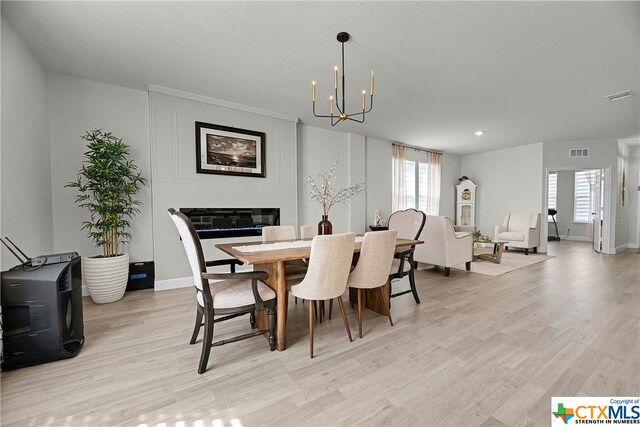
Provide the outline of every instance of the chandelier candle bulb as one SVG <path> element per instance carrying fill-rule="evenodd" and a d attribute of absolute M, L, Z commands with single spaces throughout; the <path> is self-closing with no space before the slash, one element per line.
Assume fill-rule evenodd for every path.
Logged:
<path fill-rule="evenodd" d="M 334 88 L 337 89 L 338 89 L 338 66 L 335 66 L 334 69 Z"/>
<path fill-rule="evenodd" d="M 312 83 L 312 101 L 315 102 L 316 100 L 316 83 L 314 80 Z"/>
<path fill-rule="evenodd" d="M 371 73 L 370 82 L 370 95 L 373 96 L 374 92 L 374 72 L 372 69 Z"/>
<path fill-rule="evenodd" d="M 333 98 L 334 100 L 333 96 L 331 96 L 329 97 L 330 101 L 330 115 L 333 116 Z"/>
<path fill-rule="evenodd" d="M 364 89 L 362 92 L 362 109 L 363 111 L 366 109 L 366 105 L 365 96 L 366 92 Z"/>

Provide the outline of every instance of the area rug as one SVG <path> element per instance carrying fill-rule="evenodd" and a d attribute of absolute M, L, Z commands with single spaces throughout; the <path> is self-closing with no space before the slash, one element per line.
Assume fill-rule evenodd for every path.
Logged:
<path fill-rule="evenodd" d="M 534 264 L 545 261 L 555 257 L 542 254 L 530 253 L 526 255 L 522 252 L 503 252 L 501 263 L 497 264 L 487 260 L 478 259 L 478 260 L 471 263 L 471 272 L 492 276 L 497 276 Z M 461 264 L 451 267 L 460 270 L 465 270 L 465 264 Z"/>

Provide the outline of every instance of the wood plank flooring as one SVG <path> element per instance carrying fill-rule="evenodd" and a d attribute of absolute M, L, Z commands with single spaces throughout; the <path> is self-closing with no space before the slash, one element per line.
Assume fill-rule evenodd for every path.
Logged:
<path fill-rule="evenodd" d="M 188 345 L 195 312 L 195 300 L 192 288 L 159 292 L 141 291 L 127 294 L 121 302 L 101 306 L 85 300 L 85 345 L 77 358 L 1 373 L 1 425 L 6 426 L 96 426 L 117 425 L 177 427 L 276 425 L 453 425 L 549 425 L 551 396 L 640 396 L 640 256 L 632 249 L 614 256 L 595 254 L 587 242 L 550 242 L 549 254 L 556 258 L 495 277 L 455 270 L 446 278 L 440 269 L 419 270 L 416 278 L 422 304 L 416 306 L 410 293 L 392 300 L 393 328 L 386 317 L 364 310 L 363 338 L 348 342 L 339 313 L 316 327 L 314 360 L 308 357 L 307 305 L 289 303 L 288 348 L 286 352 L 269 352 L 268 342 L 260 337 L 212 349 L 208 372 L 200 376 L 196 371 L 201 344 Z M 245 317 L 218 325 L 216 337 L 241 333 L 250 327 Z M 357 312 L 346 304 L 354 338 L 357 330 Z"/>

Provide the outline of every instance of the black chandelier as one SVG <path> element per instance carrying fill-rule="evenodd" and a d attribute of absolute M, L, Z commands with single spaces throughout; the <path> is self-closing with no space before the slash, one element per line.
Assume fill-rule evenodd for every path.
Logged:
<path fill-rule="evenodd" d="M 366 113 L 372 111 L 374 90 L 374 74 L 372 69 L 370 80 L 370 102 L 368 110 L 366 108 L 366 91 L 362 89 L 362 112 L 347 114 L 345 106 L 346 102 L 345 96 L 344 53 L 344 43 L 348 41 L 350 37 L 347 32 L 341 32 L 337 34 L 337 40 L 342 44 L 342 98 L 340 103 L 338 93 L 339 84 L 338 83 L 338 66 L 334 66 L 334 85 L 335 95 L 329 96 L 330 104 L 330 115 L 320 115 L 316 114 L 316 82 L 312 81 L 312 93 L 313 113 L 315 117 L 327 118 L 331 118 L 331 125 L 334 126 L 341 121 L 351 120 L 360 123 L 364 123 Z M 339 114 L 334 114 L 334 100 L 335 102 L 335 108 Z M 359 117 L 359 119 L 353 117 Z"/>

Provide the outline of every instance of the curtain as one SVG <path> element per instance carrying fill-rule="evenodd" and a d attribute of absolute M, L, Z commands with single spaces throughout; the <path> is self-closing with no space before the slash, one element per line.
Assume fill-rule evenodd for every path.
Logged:
<path fill-rule="evenodd" d="M 402 146 L 394 144 L 393 147 L 393 177 L 392 200 L 392 211 L 395 212 L 399 210 L 405 210 L 407 202 L 407 197 L 405 183 L 405 148 Z"/>
<path fill-rule="evenodd" d="M 437 153 L 428 151 L 427 154 L 426 194 L 426 204 L 425 213 L 428 215 L 439 215 L 440 198 L 441 187 L 440 183 L 441 179 L 441 153 Z"/>

